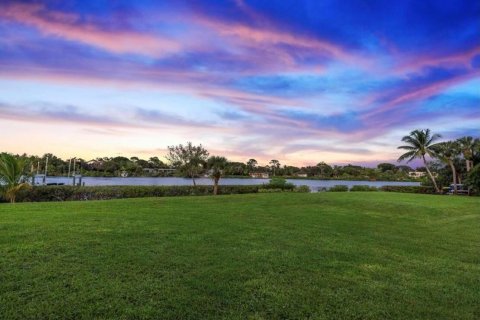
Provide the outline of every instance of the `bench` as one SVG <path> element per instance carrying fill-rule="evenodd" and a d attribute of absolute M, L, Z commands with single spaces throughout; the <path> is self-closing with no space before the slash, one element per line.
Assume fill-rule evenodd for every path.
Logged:
<path fill-rule="evenodd" d="M 459 195 L 470 195 L 470 191 L 468 190 L 457 190 L 456 194 Z M 447 193 L 447 194 L 451 195 L 455 194 L 453 190 L 452 190 Z"/>

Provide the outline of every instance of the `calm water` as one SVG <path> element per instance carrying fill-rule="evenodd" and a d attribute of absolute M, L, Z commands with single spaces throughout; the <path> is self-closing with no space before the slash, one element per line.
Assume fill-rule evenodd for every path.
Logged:
<path fill-rule="evenodd" d="M 157 177 L 153 178 L 143 177 L 129 177 L 125 178 L 117 177 L 83 177 L 82 181 L 87 186 L 128 185 L 191 185 L 193 184 L 191 179 L 172 177 Z M 389 185 L 398 186 L 419 186 L 420 182 L 403 182 L 381 181 L 356 181 L 334 180 L 313 180 L 287 179 L 287 181 L 297 185 L 308 185 L 314 192 L 320 188 L 328 188 L 337 185 L 346 185 L 350 187 L 354 185 L 366 185 L 378 187 Z M 244 179 L 227 178 L 219 180 L 221 185 L 255 185 L 268 183 L 270 179 Z M 57 183 L 72 184 L 72 179 L 64 177 L 47 177 L 47 183 Z M 198 178 L 195 182 L 200 185 L 213 185 L 212 179 L 207 178 Z M 41 180 L 37 178 L 37 183 Z"/>

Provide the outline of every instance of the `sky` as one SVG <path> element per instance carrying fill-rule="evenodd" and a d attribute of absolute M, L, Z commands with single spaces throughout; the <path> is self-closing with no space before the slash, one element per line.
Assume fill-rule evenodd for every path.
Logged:
<path fill-rule="evenodd" d="M 313 165 L 317 163 L 374 165 L 380 162 L 394 162 L 401 153 L 397 148 L 402 137 L 415 129 L 429 128 L 449 140 L 466 135 L 480 136 L 480 1 L 455 1 L 295 0 L 110 1 L 106 0 L 2 1 L 0 7 L 0 151 L 34 154 L 53 153 L 65 158 L 80 157 L 87 159 L 106 156 L 164 157 L 168 146 L 190 141 L 205 146 L 213 155 L 225 155 L 229 160 L 245 162 L 252 157 L 263 165 L 273 158 L 290 165 Z"/>

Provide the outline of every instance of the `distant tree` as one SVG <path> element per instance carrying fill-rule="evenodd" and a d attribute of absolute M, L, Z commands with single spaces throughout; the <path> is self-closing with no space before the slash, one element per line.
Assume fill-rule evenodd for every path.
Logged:
<path fill-rule="evenodd" d="M 209 171 L 209 173 L 212 178 L 214 182 L 214 195 L 218 195 L 218 189 L 219 181 L 223 174 L 228 164 L 228 160 L 224 157 L 216 156 L 211 156 L 207 161 L 207 167 Z"/>
<path fill-rule="evenodd" d="M 318 167 L 320 172 L 320 176 L 324 177 L 329 176 L 331 176 L 333 172 L 333 168 L 329 165 L 324 162 L 320 162 L 315 166 Z"/>
<path fill-rule="evenodd" d="M 396 165 L 389 163 L 381 163 L 377 165 L 377 168 L 382 172 L 391 171 L 395 171 L 396 169 Z"/>
<path fill-rule="evenodd" d="M 434 142 L 441 137 L 439 134 L 434 134 L 432 135 L 430 129 L 424 130 L 416 130 L 412 131 L 409 135 L 402 138 L 402 141 L 406 143 L 406 145 L 399 146 L 398 149 L 403 149 L 408 151 L 398 158 L 399 163 L 401 161 L 407 160 L 407 163 L 417 158 L 422 159 L 428 174 L 434 186 L 437 193 L 441 192 L 440 191 L 437 185 L 435 178 L 428 167 L 427 162 L 425 156 L 428 155 L 433 158 L 434 154 Z"/>
<path fill-rule="evenodd" d="M 245 163 L 239 162 L 228 162 L 227 166 L 224 173 L 226 175 L 244 175 L 249 172 L 247 172 L 246 167 L 247 167 Z"/>
<path fill-rule="evenodd" d="M 247 166 L 250 171 L 253 171 L 258 164 L 257 160 L 253 159 L 249 159 L 247 162 Z"/>
<path fill-rule="evenodd" d="M 364 169 L 360 166 L 348 164 L 342 168 L 343 172 L 349 175 L 356 177 L 361 175 L 363 170 L 361 169 Z"/>
<path fill-rule="evenodd" d="M 117 171 L 121 169 L 121 165 L 118 163 L 112 160 L 109 160 L 104 163 L 103 168 L 105 173 L 108 173 L 113 175 Z"/>
<path fill-rule="evenodd" d="M 148 161 L 154 169 L 155 168 L 160 168 L 165 165 L 164 164 L 158 157 L 151 157 Z"/>
<path fill-rule="evenodd" d="M 399 171 L 409 173 L 407 172 L 415 171 L 410 166 L 402 165 L 398 165 L 400 166 L 396 166 L 396 170 Z"/>
<path fill-rule="evenodd" d="M 280 162 L 278 160 L 274 159 L 269 162 L 269 163 L 273 171 L 273 176 L 275 176 L 276 172 L 280 167 Z"/>
<path fill-rule="evenodd" d="M 174 146 L 168 146 L 168 155 L 165 157 L 171 162 L 172 166 L 177 168 L 192 178 L 193 185 L 196 186 L 195 178 L 199 173 L 202 169 L 208 158 L 209 153 L 201 144 L 198 146 L 194 146 L 191 142 L 187 142 L 185 146 L 181 144 Z"/>
<path fill-rule="evenodd" d="M 285 175 L 290 176 L 294 175 L 295 174 L 300 172 L 301 170 L 300 168 L 293 166 L 285 165 L 283 169 Z"/>
<path fill-rule="evenodd" d="M 137 167 L 141 167 L 142 169 L 145 168 L 149 168 L 151 167 L 151 163 L 148 161 L 141 159 L 136 160 L 135 162 L 137 166 Z"/>
<path fill-rule="evenodd" d="M 25 158 L 16 157 L 9 154 L 4 153 L 0 155 L 0 185 L 1 191 L 5 198 L 12 203 L 15 203 L 16 199 L 17 193 L 23 189 L 29 188 L 30 186 L 26 181 L 27 163 Z"/>

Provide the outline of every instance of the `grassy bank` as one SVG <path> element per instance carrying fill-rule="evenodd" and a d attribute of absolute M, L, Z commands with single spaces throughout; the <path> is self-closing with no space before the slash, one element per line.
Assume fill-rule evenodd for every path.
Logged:
<path fill-rule="evenodd" d="M 480 315 L 480 199 L 476 198 L 387 193 L 358 193 L 280 194 L 256 194 L 215 197 L 152 198 L 103 201 L 0 204 L 0 319 L 63 318 L 77 319 L 108 318 L 200 319 L 204 318 L 251 319 L 478 319 Z"/>

